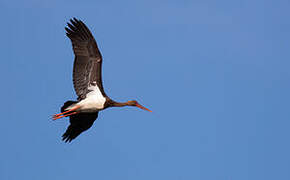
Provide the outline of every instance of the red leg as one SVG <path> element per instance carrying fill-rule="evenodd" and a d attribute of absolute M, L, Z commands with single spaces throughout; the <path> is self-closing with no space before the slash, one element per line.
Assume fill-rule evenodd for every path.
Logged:
<path fill-rule="evenodd" d="M 53 117 L 53 120 L 59 119 L 65 117 L 76 114 L 79 112 L 74 112 L 61 116 Z"/>
<path fill-rule="evenodd" d="M 77 109 L 81 107 L 79 106 L 77 106 L 69 110 L 62 113 L 57 114 L 53 115 L 53 118 L 57 117 L 64 114 L 68 113 Z"/>

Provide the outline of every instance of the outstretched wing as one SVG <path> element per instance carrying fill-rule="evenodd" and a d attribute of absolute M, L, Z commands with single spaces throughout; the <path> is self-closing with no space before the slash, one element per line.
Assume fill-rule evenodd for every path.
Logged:
<path fill-rule="evenodd" d="M 98 116 L 98 112 L 94 113 L 82 113 L 70 116 L 70 124 L 66 131 L 62 136 L 62 140 L 66 142 L 70 142 L 83 132 L 90 128 L 93 124 L 95 120 L 96 120 Z"/>
<path fill-rule="evenodd" d="M 71 22 L 66 24 L 69 26 L 65 28 L 66 32 L 66 35 L 70 38 L 75 56 L 73 71 L 73 82 L 75 90 L 79 100 L 84 99 L 89 91 L 89 86 L 91 85 L 95 86 L 96 84 L 100 90 L 102 95 L 106 97 L 103 87 L 102 82 L 102 57 L 95 40 L 89 29 L 88 30 L 87 26 L 81 21 L 74 18 L 69 21 Z"/>
<path fill-rule="evenodd" d="M 93 124 L 95 120 L 96 120 L 98 116 L 98 112 L 94 113 L 83 113 L 77 114 L 70 116 L 70 124 L 66 131 L 62 136 L 62 140 L 66 142 L 70 142 L 83 132 L 90 128 Z M 78 102 L 74 101 L 68 101 L 66 102 L 65 102 L 61 109 L 61 112 L 65 112 L 63 111 L 69 106 Z"/>

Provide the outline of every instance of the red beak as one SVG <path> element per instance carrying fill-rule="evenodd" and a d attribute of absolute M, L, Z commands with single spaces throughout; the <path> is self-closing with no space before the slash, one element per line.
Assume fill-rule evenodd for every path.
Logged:
<path fill-rule="evenodd" d="M 137 103 L 136 106 L 141 109 L 151 112 L 152 112 L 152 111 L 145 107 Z"/>

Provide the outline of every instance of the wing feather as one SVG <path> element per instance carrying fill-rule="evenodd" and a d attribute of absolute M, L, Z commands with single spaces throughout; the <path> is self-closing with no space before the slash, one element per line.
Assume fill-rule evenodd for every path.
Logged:
<path fill-rule="evenodd" d="M 91 127 L 98 116 L 98 112 L 94 113 L 83 113 L 70 116 L 70 124 L 66 131 L 62 136 L 62 140 L 66 142 L 70 142 L 78 136 L 83 132 L 87 130 Z"/>
<path fill-rule="evenodd" d="M 78 136 L 83 132 L 87 130 L 91 127 L 98 116 L 98 112 L 94 112 L 96 113 L 82 113 L 73 115 L 69 117 L 70 119 L 70 124 L 66 131 L 62 136 L 62 140 L 66 142 L 70 142 Z M 64 104 L 61 108 L 61 112 L 64 112 L 66 108 L 78 102 L 76 101 L 68 101 L 64 103 Z"/>
<path fill-rule="evenodd" d="M 90 84 L 94 85 L 97 84 L 103 96 L 107 96 L 106 95 L 103 88 L 102 79 L 102 57 L 95 40 L 92 34 L 85 24 L 81 21 L 74 18 L 70 20 L 70 21 L 65 28 L 67 35 L 71 41 L 73 49 L 75 56 L 73 72 L 73 82 L 75 90 L 79 100 L 85 98 L 87 93 L 89 92 L 88 88 Z"/>

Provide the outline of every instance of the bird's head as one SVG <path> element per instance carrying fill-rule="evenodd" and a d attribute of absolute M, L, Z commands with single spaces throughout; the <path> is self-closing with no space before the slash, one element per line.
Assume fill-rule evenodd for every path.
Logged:
<path fill-rule="evenodd" d="M 147 111 L 152 112 L 152 111 L 145 107 L 141 105 L 135 100 L 130 100 L 132 101 L 128 101 L 127 104 L 130 106 L 135 106 L 139 108 Z"/>

